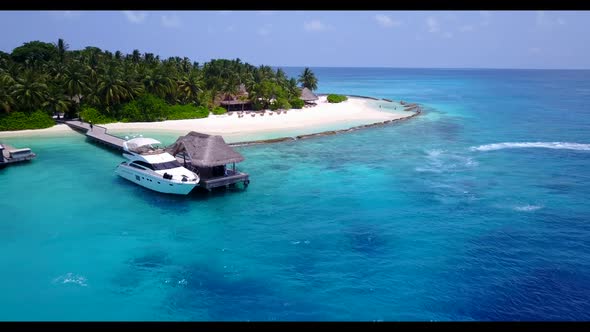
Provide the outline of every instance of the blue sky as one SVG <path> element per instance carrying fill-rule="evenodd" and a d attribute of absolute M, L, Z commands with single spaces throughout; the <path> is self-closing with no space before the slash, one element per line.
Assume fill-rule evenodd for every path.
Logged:
<path fill-rule="evenodd" d="M 55 42 L 61 37 L 74 49 L 95 46 L 112 51 L 119 50 L 129 54 L 133 49 L 158 54 L 163 58 L 171 56 L 187 56 L 195 61 L 203 62 L 215 58 L 239 58 L 254 65 L 297 66 L 448 68 L 537 68 L 590 69 L 590 11 L 291 11 L 0 11 L 1 50 L 7 52 L 27 41 L 36 40 Z"/>

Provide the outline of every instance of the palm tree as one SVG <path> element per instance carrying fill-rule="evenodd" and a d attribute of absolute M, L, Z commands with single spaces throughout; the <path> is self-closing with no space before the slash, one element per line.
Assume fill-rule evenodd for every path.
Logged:
<path fill-rule="evenodd" d="M 192 67 L 190 60 L 188 57 L 184 57 L 182 61 L 181 60 L 180 65 L 181 67 L 183 72 L 188 73 L 191 71 Z"/>
<path fill-rule="evenodd" d="M 28 69 L 19 77 L 16 80 L 11 94 L 18 109 L 29 113 L 38 109 L 46 98 L 48 87 L 44 80 L 44 76 L 38 76 L 37 73 L 32 70 Z"/>
<path fill-rule="evenodd" d="M 203 78 L 199 71 L 192 70 L 189 75 L 181 79 L 178 83 L 179 96 L 181 101 L 186 104 L 197 100 L 197 96 L 202 92 L 203 82 Z"/>
<path fill-rule="evenodd" d="M 61 64 L 62 63 L 65 61 L 66 52 L 69 47 L 69 45 L 65 43 L 63 39 L 59 38 L 61 39 L 58 39 L 58 43 L 56 45 L 57 50 L 58 54 L 58 58 Z"/>
<path fill-rule="evenodd" d="M 307 67 L 306 67 L 303 72 L 299 77 L 299 78 L 298 82 L 302 83 L 302 86 L 312 91 L 317 89 L 317 85 L 318 81 L 313 72 Z"/>
<path fill-rule="evenodd" d="M 288 80 L 287 76 L 283 69 L 279 68 L 278 68 L 276 72 L 276 82 L 282 85 L 284 85 Z"/>
<path fill-rule="evenodd" d="M 88 83 L 89 78 L 84 72 L 84 68 L 79 62 L 74 62 L 65 70 L 63 78 L 63 86 L 67 95 L 71 98 L 76 98 L 80 102 L 83 97 L 88 93 L 89 88 Z"/>
<path fill-rule="evenodd" d="M 120 103 L 130 96 L 129 92 L 125 86 L 125 82 L 120 77 L 120 71 L 118 67 L 113 66 L 109 66 L 98 76 L 97 95 L 109 114 L 113 106 Z"/>
<path fill-rule="evenodd" d="M 60 117 L 60 113 L 65 113 L 68 111 L 71 101 L 65 96 L 63 92 L 58 89 L 59 88 L 54 87 L 49 93 L 42 105 L 43 108 L 48 111 L 49 114 L 53 115 L 57 115 L 58 120 Z"/>
<path fill-rule="evenodd" d="M 135 49 L 136 50 L 133 50 L 131 57 L 132 62 L 135 63 L 139 63 L 141 59 L 141 54 L 139 50 Z"/>
<path fill-rule="evenodd" d="M 167 94 L 171 91 L 173 84 L 171 78 L 166 75 L 166 73 L 161 70 L 156 69 L 150 73 L 143 79 L 143 83 L 145 87 L 146 92 L 153 94 L 161 98 L 165 98 Z"/>
<path fill-rule="evenodd" d="M 14 105 L 14 101 L 12 95 L 11 95 L 14 83 L 14 81 L 10 75 L 4 71 L 0 70 L 0 107 L 5 111 L 3 112 L 9 113 L 12 109 Z"/>
<path fill-rule="evenodd" d="M 297 85 L 297 80 L 294 78 L 292 78 L 288 80 L 286 84 L 287 86 L 287 90 L 289 99 L 294 99 L 299 97 L 301 93 L 301 92 L 298 86 Z"/>

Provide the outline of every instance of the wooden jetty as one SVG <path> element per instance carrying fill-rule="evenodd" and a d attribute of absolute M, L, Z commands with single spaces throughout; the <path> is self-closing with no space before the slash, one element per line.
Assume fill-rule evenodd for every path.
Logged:
<path fill-rule="evenodd" d="M 96 125 L 92 125 L 92 128 L 89 123 L 76 120 L 72 121 L 66 121 L 65 123 L 71 128 L 78 131 L 85 133 L 86 136 L 92 140 L 98 143 L 106 145 L 108 147 L 121 151 L 123 151 L 123 145 L 124 139 L 108 134 L 106 128 L 101 126 Z"/>
<path fill-rule="evenodd" d="M 25 148 L 17 149 L 7 144 L 0 143 L 0 167 L 3 167 L 7 165 L 31 160 L 36 157 L 36 154 L 32 152 L 29 148 Z"/>
<path fill-rule="evenodd" d="M 245 159 L 225 142 L 221 136 L 213 136 L 192 132 L 185 136 L 182 136 L 171 146 L 165 150 L 175 156 L 178 160 L 184 163 L 185 167 L 199 174 L 200 179 L 199 186 L 210 191 L 212 188 L 232 186 L 241 181 L 245 187 L 250 183 L 248 174 L 236 170 L 235 163 Z M 83 133 L 92 140 L 115 150 L 124 151 L 124 139 L 108 134 L 105 127 L 94 125 L 91 127 L 89 123 L 76 120 L 64 122 L 71 128 Z M 233 164 L 233 168 L 227 168 L 226 164 Z"/>

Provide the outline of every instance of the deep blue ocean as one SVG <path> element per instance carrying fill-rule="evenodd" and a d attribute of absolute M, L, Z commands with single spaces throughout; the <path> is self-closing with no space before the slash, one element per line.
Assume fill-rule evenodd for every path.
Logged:
<path fill-rule="evenodd" d="M 0 170 L 0 320 L 54 320 L 339 321 L 452 321 L 590 320 L 590 71 L 337 68 L 313 68 L 319 80 L 319 91 L 371 96 L 422 103 L 425 113 L 408 121 L 339 135 L 268 145 L 236 148 L 247 158 L 238 168 L 251 174 L 249 188 L 176 197 L 155 193 L 117 177 L 114 170 L 123 157 L 89 142 L 81 135 L 1 138 L 5 143 L 33 149 L 38 156 L 33 162 Z M 159 136 L 164 143 L 171 143 L 177 135 Z M 285 68 L 289 75 L 298 75 L 302 68 Z"/>

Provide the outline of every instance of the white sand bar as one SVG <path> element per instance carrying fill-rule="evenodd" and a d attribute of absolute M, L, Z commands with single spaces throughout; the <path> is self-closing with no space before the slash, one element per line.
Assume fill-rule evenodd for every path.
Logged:
<path fill-rule="evenodd" d="M 378 105 L 386 105 L 387 102 L 378 102 L 368 99 L 351 97 L 346 101 L 335 104 L 328 103 L 324 95 L 318 100 L 317 106 L 309 107 L 298 110 L 292 109 L 278 114 L 267 110 L 263 116 L 253 112 L 248 115 L 246 111 L 243 117 L 238 117 L 238 114 L 211 115 L 207 118 L 200 119 L 174 120 L 158 122 L 117 123 L 102 125 L 115 132 L 126 131 L 171 131 L 184 133 L 195 131 L 216 135 L 229 136 L 274 132 L 283 130 L 288 131 L 309 128 L 332 127 L 336 126 L 340 129 L 347 129 L 353 125 L 369 124 L 411 116 L 415 112 L 405 112 L 398 107 L 399 111 L 380 109 Z M 47 129 L 0 132 L 0 137 L 44 135 L 54 133 L 64 133 L 72 130 L 61 124 Z"/>

